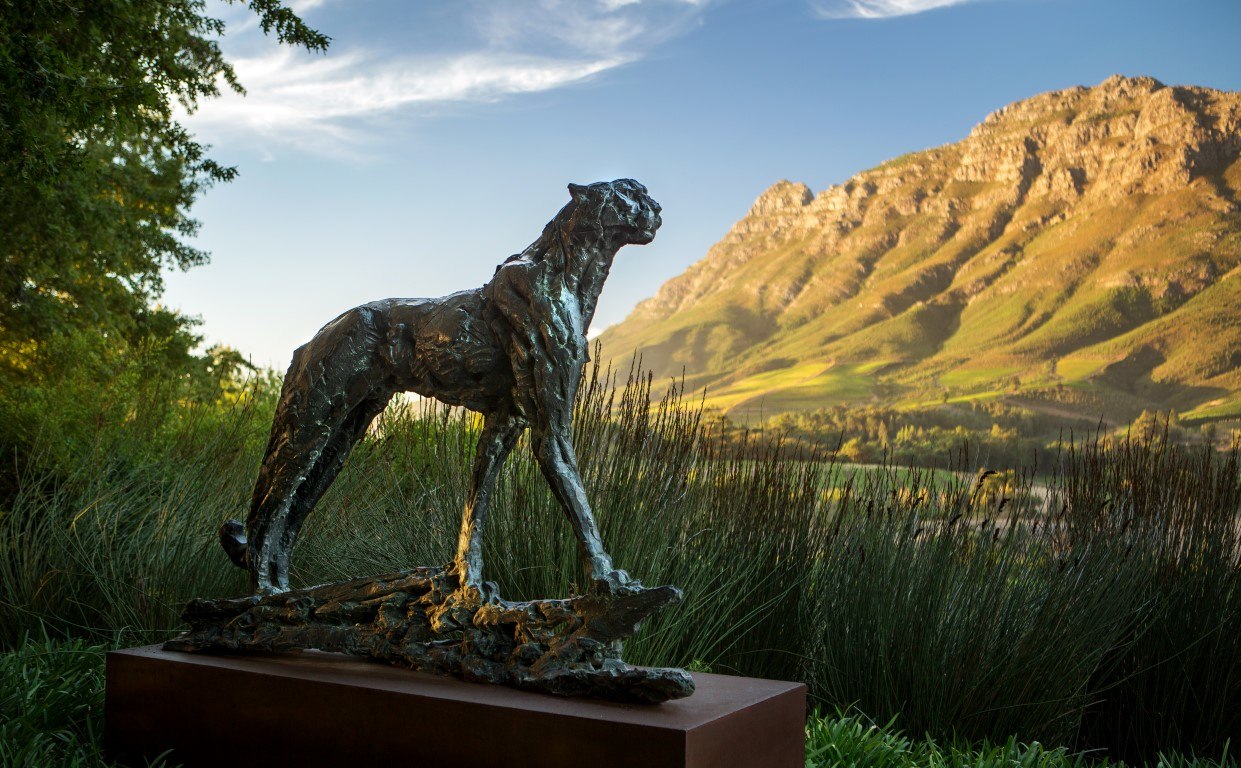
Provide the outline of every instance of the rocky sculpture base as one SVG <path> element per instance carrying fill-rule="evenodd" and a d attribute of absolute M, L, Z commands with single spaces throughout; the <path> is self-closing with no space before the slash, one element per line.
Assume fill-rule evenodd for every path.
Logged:
<path fill-rule="evenodd" d="M 477 590 L 461 589 L 455 574 L 443 568 L 422 567 L 371 578 L 363 578 L 272 595 L 225 599 L 197 599 L 190 602 L 181 616 L 192 628 L 163 646 L 167 651 L 289 651 L 312 649 L 361 656 L 475 682 L 497 684 L 565 696 L 586 696 L 626 702 L 656 703 L 689 696 L 694 690 L 693 678 L 681 669 L 632 667 L 621 660 L 621 641 L 633 634 L 644 619 L 666 605 L 681 602 L 681 591 L 674 587 L 622 587 L 613 594 L 590 594 L 571 598 L 512 602 L 495 598 L 485 601 Z"/>

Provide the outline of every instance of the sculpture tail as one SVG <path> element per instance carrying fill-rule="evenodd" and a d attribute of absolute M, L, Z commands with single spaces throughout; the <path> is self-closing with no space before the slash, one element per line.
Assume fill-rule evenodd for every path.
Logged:
<path fill-rule="evenodd" d="M 231 560 L 237 567 L 248 568 L 248 541 L 245 527 L 239 520 L 229 519 L 224 523 L 219 532 L 219 538 L 221 545 Z"/>

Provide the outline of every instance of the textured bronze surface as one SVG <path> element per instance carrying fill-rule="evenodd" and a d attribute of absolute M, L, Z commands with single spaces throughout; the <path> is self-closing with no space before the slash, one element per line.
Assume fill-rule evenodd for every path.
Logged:
<path fill-rule="evenodd" d="M 636 180 L 569 185 L 571 199 L 529 247 L 502 263 L 486 286 L 436 299 L 391 298 L 355 307 L 327 324 L 295 353 L 286 374 L 246 525 L 229 519 L 220 530 L 220 542 L 233 563 L 249 569 L 252 597 L 193 600 L 182 614 L 192 629 L 165 646 L 176 651 L 325 649 L 369 657 L 466 679 L 552 693 L 654 703 L 693 694 L 693 679 L 682 670 L 633 668 L 621 660 L 621 641 L 632 635 L 647 616 L 683 597 L 674 586 L 648 588 L 615 567 L 606 552 L 579 473 L 572 437 L 572 410 L 587 353 L 586 332 L 616 252 L 625 245 L 650 243 L 661 223 L 660 207 Z M 423 568 L 289 592 L 289 559 L 303 522 L 343 466 L 352 447 L 396 393 L 410 391 L 479 412 L 483 421 L 454 561 L 444 568 Z M 572 527 L 590 587 L 586 596 L 515 603 L 502 600 L 493 583 L 483 581 L 482 535 L 487 511 L 502 464 L 527 427 L 535 458 Z"/>
<path fill-rule="evenodd" d="M 152 646 L 114 652 L 108 655 L 105 742 L 109 754 L 140 765 L 143 758 L 173 748 L 172 759 L 188 766 L 395 765 L 423 768 L 470 766 L 480 768 L 618 768 L 625 765 L 652 768 L 798 768 L 804 765 L 805 685 L 710 674 L 695 674 L 699 692 L 691 698 L 653 706 L 539 696 L 498 686 L 473 686 L 448 678 L 394 669 L 335 654 L 225 655 L 177 654 Z"/>
<path fill-rule="evenodd" d="M 518 688 L 566 696 L 589 696 L 629 702 L 656 703 L 686 696 L 694 690 L 693 678 L 683 670 L 631 667 L 620 659 L 620 641 L 634 633 L 642 620 L 661 607 L 682 600 L 675 587 L 628 588 L 564 599 L 509 602 L 494 598 L 486 603 L 462 600 L 476 594 L 461 590 L 456 572 L 443 569 L 419 568 L 385 575 L 264 596 L 192 601 L 182 615 L 192 628 L 163 647 L 178 651 L 281 651 L 316 649 L 375 659 L 476 682 L 504 684 Z"/>

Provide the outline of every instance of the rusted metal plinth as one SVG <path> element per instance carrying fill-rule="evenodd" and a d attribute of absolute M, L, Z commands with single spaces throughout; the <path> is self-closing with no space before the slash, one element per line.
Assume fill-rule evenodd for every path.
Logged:
<path fill-rule="evenodd" d="M 646 768 L 801 768 L 804 764 L 805 685 L 793 683 L 698 673 L 693 697 L 657 705 L 632 705 L 556 697 L 458 681 L 335 654 L 310 652 L 294 655 L 212 655 L 179 653 L 148 646 L 108 654 L 105 741 L 109 757 L 138 764 L 170 748 L 172 760 L 188 766 L 399 765 L 411 768 L 560 768 L 642 766 Z"/>

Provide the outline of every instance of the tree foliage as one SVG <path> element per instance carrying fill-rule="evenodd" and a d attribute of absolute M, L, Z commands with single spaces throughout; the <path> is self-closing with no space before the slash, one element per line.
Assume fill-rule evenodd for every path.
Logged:
<path fill-rule="evenodd" d="M 219 95 L 221 87 L 243 90 L 218 44 L 225 22 L 208 14 L 204 0 L 0 0 L 0 353 L 10 374 L 35 364 L 53 336 L 88 329 L 130 343 L 155 337 L 184 356 L 195 341 L 182 317 L 151 306 L 162 291 L 161 270 L 205 263 L 207 255 L 184 241 L 198 229 L 188 209 L 207 185 L 233 178 L 236 169 L 218 164 L 176 119 L 177 106 L 191 113 L 201 100 Z M 282 42 L 321 52 L 330 41 L 276 0 L 249 0 L 261 27 Z"/>
<path fill-rule="evenodd" d="M 59 477 L 76 451 L 98 442 L 108 428 L 120 424 L 153 436 L 187 403 L 238 399 L 247 363 L 233 350 L 218 346 L 196 355 L 192 320 L 153 304 L 162 293 L 162 270 L 183 269 L 205 262 L 208 255 L 186 243 L 198 226 L 188 213 L 192 202 L 211 184 L 232 179 L 237 171 L 214 161 L 176 118 L 226 88 L 241 92 L 241 84 L 219 46 L 225 23 L 209 13 L 205 0 L 0 0 L 0 507 L 11 497 L 25 472 L 38 470 Z M 277 0 L 247 0 L 262 29 L 282 42 L 321 52 L 330 42 Z"/>

